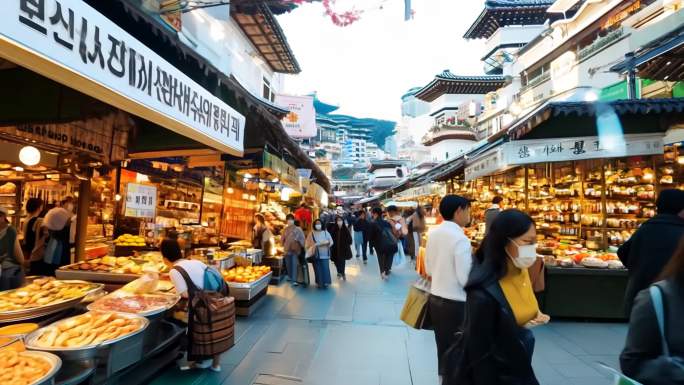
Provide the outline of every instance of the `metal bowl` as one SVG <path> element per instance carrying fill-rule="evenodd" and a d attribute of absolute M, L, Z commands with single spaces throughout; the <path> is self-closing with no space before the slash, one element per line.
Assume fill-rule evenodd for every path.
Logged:
<path fill-rule="evenodd" d="M 28 349 L 42 351 L 52 352 L 67 360 L 84 360 L 91 359 L 95 357 L 99 348 L 111 345 L 141 333 L 148 327 L 149 321 L 144 317 L 135 314 L 117 313 L 118 316 L 127 318 L 140 320 L 142 326 L 138 330 L 126 335 L 97 344 L 88 345 L 77 347 L 45 347 L 37 344 L 38 338 L 51 329 L 76 317 L 71 317 L 61 320 L 50 325 L 39 329 L 30 334 L 26 339 L 26 345 Z"/>
<path fill-rule="evenodd" d="M 44 359 L 48 361 L 51 365 L 51 369 L 42 377 L 30 384 L 31 385 L 46 385 L 54 383 L 54 379 L 56 375 L 60 369 L 62 365 L 62 360 L 56 355 L 51 353 L 36 351 L 25 351 L 20 353 L 21 355 Z"/>
<path fill-rule="evenodd" d="M 71 283 L 88 284 L 93 288 L 85 292 L 80 296 L 64 300 L 59 302 L 46 305 L 23 309 L 0 312 L 0 323 L 12 322 L 28 320 L 40 317 L 61 311 L 75 306 L 81 302 L 84 298 L 93 293 L 103 289 L 104 285 L 90 282 L 75 280 L 66 280 L 61 282 Z"/>

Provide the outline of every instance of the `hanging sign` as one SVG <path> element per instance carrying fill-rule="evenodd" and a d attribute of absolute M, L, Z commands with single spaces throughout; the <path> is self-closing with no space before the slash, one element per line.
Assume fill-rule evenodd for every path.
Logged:
<path fill-rule="evenodd" d="M 46 0 L 6 0 L 0 13 L 0 54 L 21 65 L 128 112 L 139 116 L 213 148 L 232 154 L 243 155 L 245 117 L 229 106 L 101 14 L 82 1 Z"/>
<path fill-rule="evenodd" d="M 597 137 L 580 137 L 513 141 L 504 144 L 505 161 L 512 165 L 550 162 L 569 161 L 587 159 L 610 158 L 631 156 L 663 154 L 663 134 L 632 134 L 628 135 Z"/>
<path fill-rule="evenodd" d="M 480 157 L 469 165 L 465 167 L 465 180 L 468 181 L 492 174 L 503 169 L 506 165 L 501 147 L 499 147 Z"/>
<path fill-rule="evenodd" d="M 156 186 L 138 184 L 136 183 L 128 183 L 126 188 L 125 215 L 126 217 L 147 218 L 154 218 L 156 212 L 157 190 Z"/>
<path fill-rule="evenodd" d="M 314 98 L 311 96 L 302 96 L 276 95 L 275 100 L 276 104 L 284 107 L 290 112 L 283 118 L 282 123 L 285 130 L 292 138 L 308 138 L 316 136 L 317 132 L 316 123 L 316 113 L 314 107 Z"/>

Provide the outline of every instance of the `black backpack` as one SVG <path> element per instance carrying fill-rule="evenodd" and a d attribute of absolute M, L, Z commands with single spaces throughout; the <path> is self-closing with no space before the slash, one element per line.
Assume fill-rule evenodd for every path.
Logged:
<path fill-rule="evenodd" d="M 388 254 L 395 254 L 398 250 L 398 240 L 395 236 L 391 226 L 378 221 L 378 224 L 380 231 L 378 243 L 378 247 L 381 252 Z"/>

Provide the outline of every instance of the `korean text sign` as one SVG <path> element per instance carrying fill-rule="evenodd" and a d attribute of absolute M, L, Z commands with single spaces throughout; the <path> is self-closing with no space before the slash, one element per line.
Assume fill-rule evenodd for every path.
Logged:
<path fill-rule="evenodd" d="M 125 217 L 148 218 L 154 218 L 156 213 L 157 189 L 155 186 L 132 183 L 128 183 L 126 190 L 125 213 Z"/>
<path fill-rule="evenodd" d="M 0 40 L 10 41 L 15 46 L 38 57 L 45 57 L 59 65 L 55 70 L 65 68 L 145 108 L 178 124 L 196 140 L 213 147 L 230 149 L 239 152 L 243 152 L 245 117 L 205 89 L 125 31 L 82 1 L 59 0 L 5 0 L 0 15 Z M 6 50 L 8 44 L 0 44 Z"/>
<path fill-rule="evenodd" d="M 548 162 L 565 161 L 632 156 L 663 154 L 663 134 L 633 134 L 629 135 L 598 137 L 580 137 L 513 141 L 504 144 L 505 161 L 510 165 Z"/>

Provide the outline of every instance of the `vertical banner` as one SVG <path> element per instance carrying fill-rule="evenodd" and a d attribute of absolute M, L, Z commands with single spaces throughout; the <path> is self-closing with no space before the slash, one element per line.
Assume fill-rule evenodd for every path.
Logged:
<path fill-rule="evenodd" d="M 316 136 L 317 131 L 316 124 L 316 115 L 313 103 L 314 99 L 312 96 L 302 96 L 276 95 L 275 99 L 275 103 L 280 106 L 284 107 L 290 112 L 283 118 L 282 123 L 285 130 L 292 138 L 308 138 Z"/>

